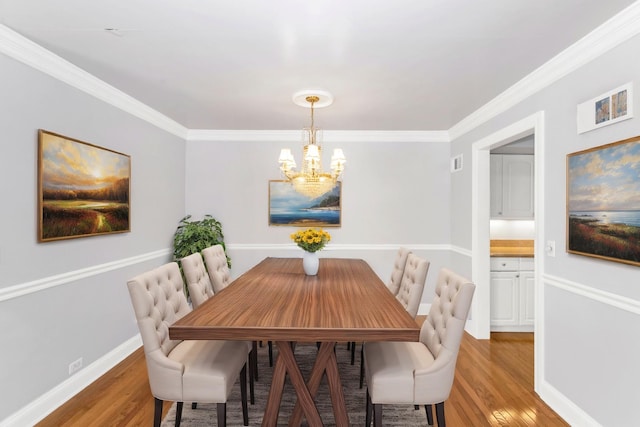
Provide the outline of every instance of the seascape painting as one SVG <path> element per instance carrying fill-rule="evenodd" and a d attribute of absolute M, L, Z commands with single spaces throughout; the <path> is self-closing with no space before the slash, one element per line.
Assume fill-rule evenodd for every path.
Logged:
<path fill-rule="evenodd" d="M 286 181 L 271 180 L 269 184 L 269 225 L 280 226 L 341 227 L 341 182 L 336 183 L 332 190 L 314 199 L 310 199 L 296 192 L 291 184 Z"/>
<path fill-rule="evenodd" d="M 40 129 L 38 141 L 38 207 L 39 211 L 38 238 L 40 242 L 130 231 L 130 156 Z"/>
<path fill-rule="evenodd" d="M 567 155 L 567 207 L 568 213 L 567 236 L 567 252 L 594 257 L 640 266 L 640 137 L 636 137 L 614 143 Z"/>

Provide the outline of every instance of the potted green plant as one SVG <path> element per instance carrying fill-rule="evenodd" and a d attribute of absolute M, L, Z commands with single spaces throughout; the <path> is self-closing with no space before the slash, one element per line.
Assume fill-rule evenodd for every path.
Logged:
<path fill-rule="evenodd" d="M 179 263 L 181 259 L 194 253 L 199 252 L 208 247 L 219 244 L 226 250 L 222 228 L 222 224 L 210 215 L 206 214 L 202 220 L 191 220 L 191 215 L 188 215 L 181 219 L 174 236 L 174 246 L 173 259 Z M 231 259 L 227 254 L 227 265 L 231 268 Z M 185 285 L 185 291 L 188 297 L 188 290 Z"/>

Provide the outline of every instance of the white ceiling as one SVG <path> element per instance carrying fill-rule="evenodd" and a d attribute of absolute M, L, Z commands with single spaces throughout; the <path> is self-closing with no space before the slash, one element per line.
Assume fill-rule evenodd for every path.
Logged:
<path fill-rule="evenodd" d="M 334 94 L 334 104 L 316 112 L 316 125 L 333 130 L 447 130 L 626 7 L 634 0 L 269 0 L 0 0 L 0 23 L 8 27 L 126 93 L 190 129 L 247 130 L 294 130 L 308 124 L 308 111 L 292 103 L 292 93 L 304 89 L 322 88 Z"/>

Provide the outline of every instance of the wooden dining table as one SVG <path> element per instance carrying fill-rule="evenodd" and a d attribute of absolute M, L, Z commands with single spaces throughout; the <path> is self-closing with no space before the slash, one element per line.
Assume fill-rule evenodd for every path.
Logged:
<path fill-rule="evenodd" d="M 305 276 L 301 258 L 278 258 L 268 257 L 235 280 L 226 288 L 169 327 L 170 339 L 193 340 L 231 340 L 274 341 L 278 349 L 278 356 L 274 364 L 272 381 L 261 426 L 276 427 L 287 373 L 297 395 L 297 402 L 289 421 L 289 426 L 299 426 L 305 416 L 310 427 L 324 425 L 314 401 L 324 373 L 326 374 L 336 425 L 347 427 L 349 423 L 334 347 L 339 342 L 374 341 L 417 341 L 419 337 L 419 326 L 390 292 L 367 263 L 359 259 L 321 258 L 317 276 Z M 309 378 L 305 381 L 294 356 L 295 343 L 302 342 L 321 343 Z"/>

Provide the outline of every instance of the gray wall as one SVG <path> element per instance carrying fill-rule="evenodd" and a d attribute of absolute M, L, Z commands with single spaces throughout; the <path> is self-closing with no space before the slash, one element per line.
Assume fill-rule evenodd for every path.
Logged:
<path fill-rule="evenodd" d="M 637 418 L 635 410 L 640 398 L 640 370 L 636 367 L 640 356 L 640 292 L 638 267 L 621 264 L 567 253 L 565 246 L 566 220 L 566 156 L 570 153 L 640 135 L 640 121 L 635 118 L 578 135 L 576 129 L 576 105 L 631 81 L 635 83 L 634 106 L 640 106 L 639 86 L 640 64 L 636 56 L 640 48 L 640 37 L 637 36 L 479 127 L 452 142 L 452 154 L 462 153 L 470 158 L 472 143 L 541 110 L 545 112 L 545 145 L 544 158 L 535 160 L 544 162 L 545 186 L 542 190 L 545 206 L 542 218 L 536 218 L 544 224 L 543 242 L 556 240 L 556 257 L 545 256 L 541 275 L 544 299 L 543 329 L 538 331 L 543 337 L 543 380 L 540 386 L 543 397 L 552 398 L 565 406 L 569 400 L 590 418 L 603 425 L 628 426 Z M 460 195 L 453 201 L 452 244 L 467 248 L 471 248 L 471 169 L 452 179 L 452 194 Z M 467 269 L 472 259 L 467 259 Z"/>
<path fill-rule="evenodd" d="M 320 256 L 364 258 L 385 281 L 390 275 L 393 259 L 400 244 L 433 261 L 423 299 L 427 304 L 433 295 L 436 273 L 441 266 L 448 266 L 450 237 L 449 184 L 449 144 L 441 142 L 398 142 L 343 142 L 337 141 L 325 142 L 323 151 L 330 154 L 335 147 L 342 147 L 348 161 L 342 187 L 342 227 L 328 229 L 333 239 Z M 236 277 L 265 256 L 301 256 L 301 250 L 286 248 L 292 245 L 289 235 L 297 228 L 268 225 L 268 180 L 281 179 L 277 161 L 280 149 L 284 147 L 291 148 L 299 163 L 302 150 L 302 142 L 235 141 L 231 142 L 187 141 L 186 210 L 198 218 L 207 212 L 222 222 L 233 263 L 232 274 Z M 324 159 L 327 168 L 329 159 Z"/>
<path fill-rule="evenodd" d="M 0 354 L 0 421 L 68 379 L 68 365 L 82 356 L 85 368 L 136 335 L 138 331 L 126 288 L 126 279 L 167 260 L 174 230 L 184 211 L 184 141 L 78 90 L 5 56 L 0 54 L 0 148 L 0 184 L 2 199 L 0 214 L 0 339 L 3 344 Z M 131 233 L 41 243 L 36 242 L 37 208 L 37 132 L 41 128 L 130 155 L 132 168 L 131 191 Z"/>

